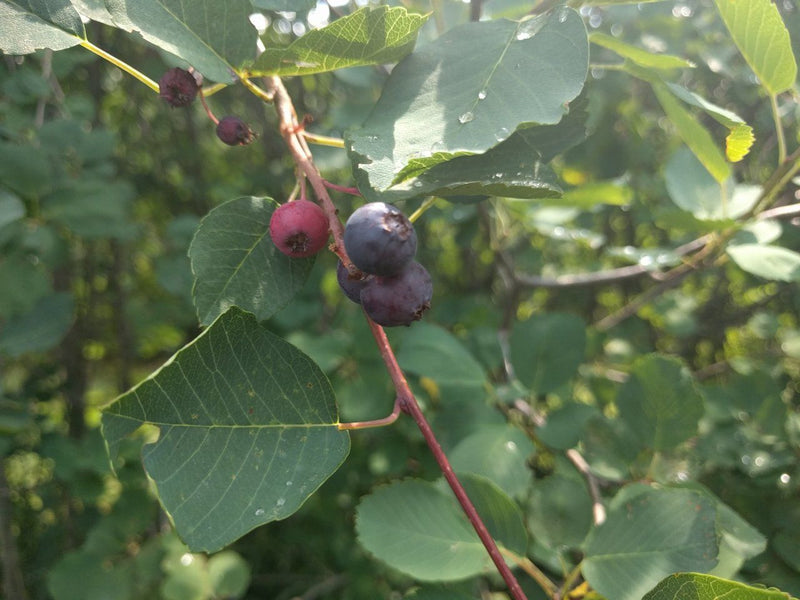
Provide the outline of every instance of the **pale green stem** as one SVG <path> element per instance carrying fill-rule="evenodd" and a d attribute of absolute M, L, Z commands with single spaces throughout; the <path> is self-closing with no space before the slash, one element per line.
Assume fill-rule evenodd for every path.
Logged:
<path fill-rule="evenodd" d="M 777 96 L 773 94 L 770 94 L 770 102 L 776 130 L 778 150 L 778 165 L 782 164 L 786 159 L 787 153 L 785 136 L 779 112 L 779 108 L 777 102 Z"/>
<path fill-rule="evenodd" d="M 254 94 L 261 99 L 268 103 L 273 103 L 273 96 L 264 90 L 260 88 L 250 81 L 248 77 L 240 75 L 240 79 L 243 84 Z"/>
<path fill-rule="evenodd" d="M 567 598 L 569 593 L 570 592 L 581 573 L 581 562 L 576 567 L 569 572 L 566 577 L 561 588 L 560 594 L 560 598 Z"/>
<path fill-rule="evenodd" d="M 206 98 L 228 87 L 228 84 L 222 83 L 217 83 L 203 89 L 203 94 Z"/>
<path fill-rule="evenodd" d="M 344 139 L 315 134 L 303 130 L 302 134 L 307 141 L 314 144 L 339 148 L 345 148 Z"/>
<path fill-rule="evenodd" d="M 431 196 L 431 197 L 426 198 L 417 210 L 409 216 L 409 221 L 414 222 L 435 202 L 435 197 Z"/>
<path fill-rule="evenodd" d="M 505 558 L 510 560 L 514 563 L 534 580 L 542 589 L 549 598 L 554 598 L 557 592 L 557 587 L 547 576 L 544 572 L 539 569 L 531 560 L 524 556 L 517 555 L 516 553 L 504 547 L 499 547 L 500 552 Z"/>
<path fill-rule="evenodd" d="M 107 61 L 136 78 L 157 93 L 160 91 L 158 83 L 154 81 L 133 67 L 91 43 L 87 40 L 82 40 L 80 44 L 81 46 Z"/>

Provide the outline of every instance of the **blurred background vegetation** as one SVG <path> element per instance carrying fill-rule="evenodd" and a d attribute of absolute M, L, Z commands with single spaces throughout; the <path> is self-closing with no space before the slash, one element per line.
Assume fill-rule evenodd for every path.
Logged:
<path fill-rule="evenodd" d="M 189 554 L 170 530 L 138 462 L 142 439 L 131 439 L 116 477 L 111 474 L 99 430 L 99 408 L 154 370 L 200 332 L 191 299 L 192 278 L 186 251 L 199 220 L 215 205 L 244 194 L 285 199 L 296 183 L 293 165 L 278 134 L 273 109 L 235 85 L 208 98 L 216 115 L 240 115 L 259 136 L 251 146 L 230 148 L 220 143 L 199 103 L 187 110 L 171 109 L 149 89 L 80 48 L 3 58 L 0 70 L 0 455 L 0 545 L 4 558 L 3 584 L 9 599 L 260 598 L 387 598 L 408 588 L 412 582 L 369 558 L 356 542 L 353 527 L 355 505 L 376 483 L 410 475 L 433 478 L 438 472 L 413 425 L 401 419 L 394 427 L 355 433 L 348 461 L 292 519 L 259 528 L 214 558 Z M 492 375 L 492 387 L 469 409 L 446 402 L 448 390 L 423 377 L 412 380 L 447 449 L 475 423 L 504 422 L 516 392 L 506 379 L 500 342 L 513 320 L 557 308 L 594 325 L 655 284 L 645 277 L 600 286 L 552 288 L 510 284 L 500 262 L 522 274 L 550 276 L 608 269 L 632 262 L 624 248 L 672 248 L 697 236 L 698 223 L 669 202 L 662 172 L 679 143 L 648 85 L 620 72 L 594 68 L 586 88 L 590 137 L 555 161 L 566 187 L 611 180 L 624 201 L 583 209 L 496 198 L 460 205 L 438 200 L 417 224 L 421 258 L 435 276 L 435 303 L 427 320 L 449 328 Z M 686 462 L 664 467 L 690 471 L 763 532 L 786 538 L 744 566 L 745 577 L 800 594 L 798 467 L 800 360 L 800 297 L 792 284 L 764 281 L 723 262 L 686 277 L 631 316 L 608 328 L 590 328 L 586 357 L 576 386 L 538 399 L 545 413 L 572 395 L 608 411 L 615 377 L 643 353 L 658 351 L 680 356 L 702 382 L 738 378 L 746 397 L 781 397 L 794 412 L 777 412 L 751 431 L 735 420 L 708 421 L 714 431 Z M 682 85 L 736 112 L 756 131 L 755 147 L 737 170 L 740 180 L 761 182 L 772 172 L 777 153 L 770 109 L 708 0 L 581 9 L 588 27 L 641 46 L 686 57 L 698 65 L 682 74 Z M 311 355 L 333 380 L 343 420 L 377 419 L 391 410 L 392 390 L 359 310 L 338 292 L 333 255 L 321 255 L 302 294 L 269 323 L 272 329 Z M 387 75 L 384 68 L 358 68 L 286 81 L 299 114 L 313 115 L 311 131 L 336 136 L 365 118 Z M 90 40 L 156 79 L 175 62 L 122 32 L 90 22 Z M 469 5 L 452 0 L 403 3 L 422 12 L 440 9 L 422 32 L 419 43 L 469 18 Z M 284 44 L 305 31 L 307 14 L 265 13 L 265 44 Z M 327 180 L 352 186 L 345 152 L 314 146 L 315 159 Z M 800 8 L 795 0 L 777 2 L 800 56 Z M 493 0 L 483 3 L 487 16 L 520 17 L 531 3 Z M 555 458 L 542 447 L 528 465 L 539 479 L 551 472 Z M 783 223 L 783 246 L 800 250 L 798 222 Z M 769 421 L 790 419 L 791 444 Z M 348 215 L 355 200 L 335 193 L 342 215 Z M 592 63 L 611 62 L 601 49 L 593 46 Z M 798 123 L 797 102 L 785 118 Z M 401 350 L 403 331 L 391 332 Z M 797 143 L 796 126 L 788 134 Z"/>

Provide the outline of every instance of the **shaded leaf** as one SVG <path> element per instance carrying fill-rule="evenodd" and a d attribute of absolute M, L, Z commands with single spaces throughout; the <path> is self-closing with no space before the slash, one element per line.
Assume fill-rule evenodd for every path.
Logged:
<path fill-rule="evenodd" d="M 739 267 L 749 273 L 767 279 L 791 282 L 800 281 L 800 253 L 779 246 L 755 244 L 736 244 L 727 246 L 726 252 Z"/>
<path fill-rule="evenodd" d="M 590 42 L 613 51 L 617 54 L 643 67 L 659 69 L 688 68 L 695 67 L 692 62 L 676 56 L 664 54 L 656 54 L 639 48 L 624 42 L 614 37 L 598 32 L 593 32 L 589 37 Z"/>
<path fill-rule="evenodd" d="M 0 318 L 10 318 L 28 311 L 33 304 L 49 293 L 51 286 L 48 276 L 41 264 L 36 265 L 24 258 L 16 256 L 7 256 L 0 259 L 0 288 L 3 292 L 0 296 Z"/>
<path fill-rule="evenodd" d="M 505 425 L 487 425 L 460 441 L 449 453 L 449 459 L 454 470 L 460 473 L 469 473 L 483 476 L 492 481 L 508 495 L 517 497 L 522 496 L 529 486 L 532 474 L 527 465 L 527 459 L 534 453 L 535 448 L 529 437 L 519 429 Z"/>
<path fill-rule="evenodd" d="M 616 401 L 622 419 L 643 445 L 656 451 L 669 450 L 696 434 L 698 423 L 704 412 L 703 399 L 686 367 L 678 359 L 655 354 L 641 357 L 635 361 L 628 379 L 619 390 Z"/>
<path fill-rule="evenodd" d="M 565 191 L 561 199 L 561 204 L 579 207 L 583 209 L 588 209 L 599 204 L 603 204 L 620 206 L 630 204 L 633 199 L 633 190 L 626 185 L 611 181 L 586 183 L 582 185 Z"/>
<path fill-rule="evenodd" d="M 510 356 L 516 377 L 525 385 L 538 393 L 547 393 L 553 391 L 573 377 L 584 358 L 586 339 L 586 328 L 584 322 L 577 316 L 564 313 L 548 313 L 534 316 L 527 321 L 514 325 L 510 338 Z"/>
<path fill-rule="evenodd" d="M 405 480 L 379 488 L 363 499 L 357 508 L 356 525 L 359 541 L 370 553 L 394 568 L 422 581 L 454 581 L 479 574 L 491 566 L 490 557 L 449 490 L 443 490 L 431 483 L 419 480 Z M 517 553 L 524 554 L 526 542 L 522 517 L 516 505 L 496 487 L 481 479 L 465 477 L 463 483 L 488 529 L 497 542 Z"/>
<path fill-rule="evenodd" d="M 582 89 L 588 66 L 588 45 L 583 21 L 575 11 L 564 8 L 547 15 L 535 17 L 518 23 L 504 20 L 470 23 L 452 29 L 434 41 L 418 48 L 395 67 L 375 108 L 361 129 L 349 133 L 347 137 L 348 150 L 360 188 L 380 191 L 459 155 L 482 153 L 506 139 L 522 124 L 556 124 L 565 113 L 565 104 L 575 98 Z"/>
<path fill-rule="evenodd" d="M 159 440 L 143 447 L 144 468 L 156 486 L 162 504 L 175 526 L 177 532 L 192 550 L 212 552 L 223 547 L 259 525 L 291 515 L 340 465 L 349 451 L 349 434 L 336 428 L 338 420 L 332 388 L 322 372 L 309 358 L 259 324 L 253 316 L 233 307 L 157 371 L 103 410 L 102 430 L 113 462 L 124 438 L 146 423 L 159 428 Z"/>
<path fill-rule="evenodd" d="M 255 75 L 272 74 L 281 76 L 306 75 L 349 67 L 396 62 L 412 50 L 420 27 L 424 24 L 426 16 L 408 13 L 405 8 L 380 6 L 375 8 L 365 7 L 336 20 L 324 27 L 310 31 L 284 48 L 267 48 L 248 71 Z"/>
<path fill-rule="evenodd" d="M 84 27 L 79 15 L 68 0 L 0 0 L 0 51 L 7 54 L 18 55 L 28 54 L 44 48 L 56 51 L 78 45 L 85 37 Z"/>
<path fill-rule="evenodd" d="M 789 33 L 782 20 L 777 6 L 769 0 L 749 0 L 745 2 L 730 0 L 713 0 L 734 41 L 745 59 L 768 91 L 774 95 L 791 89 L 797 76 L 797 67 L 792 48 Z"/>
<path fill-rule="evenodd" d="M 269 235 L 269 221 L 277 203 L 269 198 L 244 197 L 229 201 L 215 208 L 204 217 L 188 250 L 195 281 L 193 296 L 199 320 L 204 325 L 210 324 L 218 315 L 234 305 L 254 313 L 259 320 L 265 320 L 288 304 L 305 283 L 314 262 L 314 258 L 293 259 L 281 253 L 274 245 Z"/>
<path fill-rule="evenodd" d="M 25 216 L 25 207 L 22 201 L 14 194 L 4 189 L 0 188 L 0 228 L 1 228 L 22 218 Z"/>
<path fill-rule="evenodd" d="M 723 186 L 705 169 L 696 156 L 685 147 L 681 147 L 672 155 L 665 168 L 665 180 L 670 199 L 679 207 L 689 212 L 696 218 L 702 220 L 716 220 L 735 219 L 749 212 L 757 201 L 761 191 L 758 186 L 738 185 L 731 179 L 726 180 Z"/>
<path fill-rule="evenodd" d="M 589 531 L 592 524 L 592 501 L 585 483 L 579 476 L 568 476 L 558 468 L 554 473 L 544 478 L 535 480 L 528 498 L 526 516 L 529 529 L 540 543 L 549 548 L 556 550 L 579 546 Z"/>
<path fill-rule="evenodd" d="M 676 573 L 665 578 L 654 588 L 644 596 L 642 600 L 697 600 L 789 600 L 790 595 L 778 590 L 751 586 L 741 583 L 699 573 Z"/>
<path fill-rule="evenodd" d="M 626 501 L 615 501 L 604 523 L 592 529 L 584 542 L 585 558 L 583 562 L 583 573 L 590 585 L 604 596 L 618 600 L 638 600 L 667 574 L 689 569 L 710 570 L 716 564 L 718 547 L 715 526 L 715 508 L 712 500 L 700 492 L 674 489 L 649 489 L 643 492 L 637 489 L 634 496 Z M 619 494 L 625 494 L 626 487 Z"/>
<path fill-rule="evenodd" d="M 248 19 L 253 10 L 250 0 L 228 0 L 224 3 L 207 0 L 107 0 L 106 5 L 117 26 L 127 31 L 139 32 L 145 40 L 166 51 L 183 59 L 208 79 L 220 82 L 233 82 L 235 78 L 234 68 L 255 59 L 257 32 Z"/>

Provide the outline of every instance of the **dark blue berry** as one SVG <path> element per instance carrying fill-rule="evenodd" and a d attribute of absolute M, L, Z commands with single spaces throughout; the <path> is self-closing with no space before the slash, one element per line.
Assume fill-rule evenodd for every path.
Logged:
<path fill-rule="evenodd" d="M 341 289 L 348 298 L 352 301 L 361 304 L 360 295 L 365 286 L 374 276 L 360 272 L 356 274 L 350 274 L 348 270 L 340 260 L 337 266 L 337 280 Z"/>
<path fill-rule="evenodd" d="M 347 253 L 354 265 L 366 273 L 387 277 L 398 274 L 408 265 L 415 255 L 417 246 L 417 238 L 413 226 L 407 217 L 395 206 L 381 202 L 374 202 L 362 206 L 352 213 L 346 224 L 344 234 L 344 242 Z"/>
<path fill-rule="evenodd" d="M 159 81 L 159 95 L 166 102 L 173 107 L 183 107 L 189 105 L 195 98 L 197 94 L 199 86 L 193 74 L 186 70 L 177 67 L 167 70 Z"/>
<path fill-rule="evenodd" d="M 226 116 L 219 121 L 216 130 L 217 135 L 221 141 L 231 146 L 246 145 L 252 142 L 255 138 L 255 134 L 250 129 L 245 122 L 238 117 L 232 116 Z"/>
<path fill-rule="evenodd" d="M 394 277 L 375 277 L 366 283 L 360 295 L 361 303 L 364 310 L 371 319 L 382 326 L 392 326 L 409 325 L 413 322 L 421 319 L 425 311 L 429 309 L 433 291 L 432 280 L 426 269 L 416 261 L 412 261 L 404 270 Z"/>

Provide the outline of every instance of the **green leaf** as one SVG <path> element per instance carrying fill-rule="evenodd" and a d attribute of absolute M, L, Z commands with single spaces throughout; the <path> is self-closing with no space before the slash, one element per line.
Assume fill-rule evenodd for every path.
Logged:
<path fill-rule="evenodd" d="M 527 466 L 526 460 L 535 453 L 535 448 L 529 437 L 519 429 L 505 425 L 487 425 L 460 441 L 449 453 L 449 459 L 454 470 L 460 473 L 469 473 L 483 476 L 492 481 L 509 496 L 520 497 L 526 492 L 531 480 L 531 473 Z"/>
<path fill-rule="evenodd" d="M 586 328 L 584 322 L 577 316 L 564 313 L 547 313 L 534 316 L 527 321 L 514 325 L 510 338 L 510 356 L 516 377 L 525 385 L 538 393 L 547 393 L 553 391 L 568 381 L 576 374 L 578 366 L 583 362 L 586 340 Z"/>
<path fill-rule="evenodd" d="M 667 577 L 663 580 L 644 596 L 642 600 L 784 600 L 788 600 L 792 597 L 788 594 L 777 590 L 751 586 L 741 583 L 699 573 L 677 573 Z"/>
<path fill-rule="evenodd" d="M 716 105 L 695 93 L 679 85 L 667 82 L 666 86 L 675 96 L 687 103 L 703 110 L 709 115 L 731 131 L 726 139 L 726 156 L 731 162 L 736 162 L 746 156 L 755 139 L 751 128 L 743 119 L 733 112 Z"/>
<path fill-rule="evenodd" d="M 356 529 L 360 543 L 373 555 L 396 569 L 422 581 L 454 581 L 480 574 L 492 565 L 487 552 L 449 490 L 443 490 L 431 483 L 413 479 L 398 482 L 379 488 L 361 501 L 356 512 Z M 515 503 L 487 481 L 476 478 L 465 477 L 462 482 L 495 541 L 517 553 L 524 554 L 526 542 L 522 517 Z"/>
<path fill-rule="evenodd" d="M 33 304 L 48 294 L 51 286 L 47 275 L 41 265 L 36 265 L 27 259 L 16 256 L 10 256 L 0 259 L 0 288 L 3 292 L 0 296 L 0 319 L 7 319 L 28 311 Z"/>
<path fill-rule="evenodd" d="M 250 583 L 250 566 L 241 555 L 232 551 L 223 551 L 211 557 L 208 562 L 208 576 L 215 596 L 221 598 L 241 598 L 247 590 Z"/>
<path fill-rule="evenodd" d="M 269 235 L 269 221 L 277 203 L 269 198 L 242 197 L 227 202 L 213 209 L 203 218 L 188 250 L 195 281 L 193 296 L 200 323 L 208 325 L 229 307 L 235 305 L 254 313 L 258 320 L 265 320 L 288 304 L 305 283 L 314 263 L 315 258 L 292 259 L 283 254 L 275 247 Z"/>
<path fill-rule="evenodd" d="M 65 226 L 77 235 L 91 239 L 113 238 L 130 239 L 136 235 L 136 226 L 131 223 L 130 206 L 137 192 L 129 182 L 121 180 L 111 182 L 98 179 L 82 178 L 77 180 L 72 180 L 67 184 L 55 190 L 43 198 L 41 205 L 42 214 L 51 220 Z"/>
<path fill-rule="evenodd" d="M 0 353 L 4 353 L 12 357 L 16 357 L 29 352 L 39 352 L 48 350 L 57 345 L 72 325 L 74 305 L 73 298 L 69 293 L 57 293 L 46 297 L 35 303 L 29 311 L 3 325 L 0 325 Z"/>
<path fill-rule="evenodd" d="M 682 570 L 693 569 L 700 571 L 709 570 L 716 564 L 718 547 L 715 526 L 715 508 L 712 500 L 700 492 L 675 489 L 649 489 L 611 507 L 604 523 L 591 530 L 584 543 L 585 558 L 583 562 L 583 573 L 590 585 L 605 597 L 617 600 L 638 600 L 666 575 Z"/>
<path fill-rule="evenodd" d="M 229 83 L 235 80 L 235 68 L 255 59 L 257 32 L 248 20 L 253 8 L 248 0 L 228 0 L 224 2 L 209 2 L 205 0 L 107 0 L 106 5 L 117 26 L 125 30 L 140 33 L 144 39 L 158 47 L 184 60 L 202 74 L 206 79 Z"/>
<path fill-rule="evenodd" d="M 556 472 L 544 478 L 535 480 L 528 499 L 526 517 L 529 529 L 540 543 L 547 547 L 555 550 L 579 546 L 586 536 L 592 526 L 592 501 L 585 483 L 579 476 L 569 476 L 557 468 Z"/>
<path fill-rule="evenodd" d="M 672 201 L 681 208 L 689 212 L 696 218 L 702 220 L 716 220 L 735 219 L 747 213 L 757 202 L 761 190 L 757 186 L 736 185 L 733 179 L 727 179 L 723 186 L 711 176 L 694 154 L 684 147 L 680 147 L 673 155 L 667 163 L 664 174 L 668 193 Z"/>
<path fill-rule="evenodd" d="M 800 253 L 779 246 L 755 244 L 736 244 L 727 246 L 726 252 L 737 265 L 746 272 L 766 279 L 790 282 L 800 281 Z"/>
<path fill-rule="evenodd" d="M 698 422 L 704 413 L 703 399 L 686 367 L 677 359 L 660 355 L 652 354 L 640 358 L 635 361 L 628 379 L 619 390 L 616 401 L 621 418 L 635 434 L 644 446 L 660 452 L 671 449 L 696 434 Z"/>
<path fill-rule="evenodd" d="M 551 13 L 519 22 L 500 20 L 470 23 L 451 29 L 435 41 L 418 48 L 395 67 L 375 108 L 361 129 L 348 133 L 347 145 L 359 186 L 381 191 L 402 180 L 419 174 L 435 165 L 460 155 L 482 153 L 506 139 L 521 125 L 557 123 L 565 113 L 565 104 L 577 97 L 583 86 L 588 68 L 588 47 L 585 28 L 579 15 L 573 10 L 562 8 Z"/>
<path fill-rule="evenodd" d="M 693 68 L 695 65 L 690 61 L 676 56 L 663 54 L 655 54 L 631 45 L 616 38 L 599 32 L 593 32 L 589 37 L 589 41 L 594 44 L 611 50 L 620 56 L 646 68 L 664 69 L 685 68 Z"/>
<path fill-rule="evenodd" d="M 1 228 L 24 217 L 26 212 L 23 202 L 14 194 L 4 189 L 0 188 L 0 228 Z"/>
<path fill-rule="evenodd" d="M 797 74 L 797 67 L 792 48 L 789 33 L 782 20 L 777 6 L 769 0 L 749 0 L 745 2 L 733 0 L 714 0 L 718 10 L 735 43 L 747 62 L 770 94 L 775 95 L 793 88 Z"/>
<path fill-rule="evenodd" d="M 23 55 L 45 48 L 57 51 L 77 45 L 85 38 L 84 27 L 79 15 L 68 0 L 0 0 L 0 51 L 6 54 Z"/>
<path fill-rule="evenodd" d="M 456 337 L 441 327 L 423 321 L 406 331 L 397 354 L 398 362 L 404 371 L 431 378 L 440 385 L 454 384 L 471 385 L 481 388 L 485 382 L 485 374 L 483 368 Z"/>
<path fill-rule="evenodd" d="M 428 18 L 422 15 L 408 13 L 405 8 L 380 6 L 375 8 L 364 7 L 319 29 L 311 30 L 284 48 L 267 48 L 249 71 L 255 75 L 275 74 L 280 76 L 307 75 L 348 67 L 397 62 L 412 50 L 419 29 Z"/>
<path fill-rule="evenodd" d="M 679 103 L 666 85 L 661 82 L 653 82 L 652 87 L 659 101 L 668 117 L 675 127 L 679 135 L 717 182 L 721 183 L 730 177 L 732 173 L 731 168 L 717 146 L 708 130 L 701 124 Z"/>
<path fill-rule="evenodd" d="M 579 441 L 585 425 L 600 412 L 595 406 L 572 402 L 549 414 L 545 423 L 536 430 L 538 439 L 551 448 L 559 450 L 566 450 L 575 446 Z"/>
<path fill-rule="evenodd" d="M 161 503 L 181 537 L 193 551 L 217 551 L 259 525 L 291 515 L 339 467 L 349 451 L 349 434 L 337 429 L 338 418 L 331 385 L 319 368 L 306 356 L 262 326 L 249 314 L 232 307 L 191 343 L 184 347 L 156 372 L 103 410 L 102 430 L 113 462 L 123 439 L 144 424 L 156 425 L 160 438 L 143 449 L 144 468 L 156 486 Z"/>

